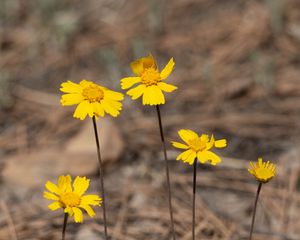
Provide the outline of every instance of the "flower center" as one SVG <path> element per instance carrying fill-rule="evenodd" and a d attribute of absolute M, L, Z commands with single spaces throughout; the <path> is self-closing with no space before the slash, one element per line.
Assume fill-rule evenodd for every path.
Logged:
<path fill-rule="evenodd" d="M 206 142 L 202 141 L 201 138 L 194 138 L 196 139 L 192 139 L 188 141 L 188 144 L 190 148 L 191 149 L 197 152 L 200 151 L 202 151 L 206 149 Z"/>
<path fill-rule="evenodd" d="M 159 72 L 154 68 L 152 67 L 148 68 L 146 68 L 143 73 L 141 77 L 142 81 L 142 83 L 146 85 L 147 86 L 155 85 L 160 81 L 161 81 Z"/>
<path fill-rule="evenodd" d="M 82 94 L 85 99 L 85 100 L 89 100 L 91 102 L 99 102 L 103 99 L 104 95 L 104 93 L 102 89 L 98 86 L 94 84 L 92 84 L 82 90 Z"/>
<path fill-rule="evenodd" d="M 256 175 L 260 178 L 264 178 L 264 179 L 272 177 L 273 175 L 272 171 L 266 168 L 260 168 L 256 169 Z"/>
<path fill-rule="evenodd" d="M 78 194 L 71 192 L 67 193 L 65 193 L 61 195 L 60 200 L 60 201 L 63 205 L 65 207 L 75 207 L 79 205 L 80 203 L 80 196 Z"/>

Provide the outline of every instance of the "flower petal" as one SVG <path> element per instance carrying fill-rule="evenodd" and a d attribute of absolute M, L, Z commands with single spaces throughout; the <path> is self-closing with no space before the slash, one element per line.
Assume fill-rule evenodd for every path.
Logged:
<path fill-rule="evenodd" d="M 90 180 L 85 177 L 81 177 L 77 176 L 74 181 L 73 184 L 74 192 L 78 194 L 80 196 L 84 194 L 88 188 L 89 186 Z"/>
<path fill-rule="evenodd" d="M 146 57 L 144 57 L 139 60 L 142 62 L 144 70 L 146 68 L 148 68 L 152 67 L 156 68 L 156 63 L 152 55 L 153 54 L 150 54 Z"/>
<path fill-rule="evenodd" d="M 68 215 L 73 216 L 74 213 L 71 207 L 70 208 L 69 206 L 65 208 L 64 211 L 64 212 L 70 214 Z"/>
<path fill-rule="evenodd" d="M 171 92 L 177 89 L 177 87 L 173 85 L 165 83 L 166 82 L 158 82 L 157 85 L 162 91 L 167 92 Z"/>
<path fill-rule="evenodd" d="M 104 96 L 117 101 L 120 101 L 124 99 L 124 95 L 121 93 L 109 90 L 106 89 L 104 92 Z"/>
<path fill-rule="evenodd" d="M 227 142 L 226 139 L 223 139 L 215 141 L 215 147 L 218 148 L 223 148 L 227 146 Z"/>
<path fill-rule="evenodd" d="M 78 84 L 71 82 L 73 81 L 68 80 L 68 81 L 61 84 L 60 92 L 61 91 L 67 93 L 81 93 L 82 91 L 82 87 Z"/>
<path fill-rule="evenodd" d="M 111 102 L 105 99 L 104 98 L 101 102 L 101 106 L 103 107 L 104 111 L 114 117 L 117 117 L 118 116 L 120 112 L 119 113 L 118 109 L 114 108 L 111 104 Z"/>
<path fill-rule="evenodd" d="M 60 202 L 56 201 L 57 202 L 54 202 L 48 205 L 48 208 L 53 211 L 57 210 L 57 209 L 61 208 L 61 206 Z"/>
<path fill-rule="evenodd" d="M 130 64 L 132 70 L 135 75 L 140 76 L 141 76 L 144 70 L 143 63 L 139 60 L 135 61 Z"/>
<path fill-rule="evenodd" d="M 59 194 L 59 190 L 57 186 L 58 185 L 56 185 L 53 183 L 49 181 L 47 181 L 45 185 L 45 188 L 50 192 L 57 194 Z"/>
<path fill-rule="evenodd" d="M 72 180 L 70 175 L 66 175 L 66 176 L 63 175 L 59 177 L 58 182 L 58 186 L 60 193 L 69 192 L 73 191 L 72 190 L 71 184 Z"/>
<path fill-rule="evenodd" d="M 44 191 L 43 196 L 45 198 L 51 200 L 58 201 L 59 199 L 59 197 L 52 193 L 50 193 L 46 191 Z"/>
<path fill-rule="evenodd" d="M 184 142 L 188 143 L 188 141 L 193 139 L 198 138 L 198 134 L 191 130 L 187 129 L 182 129 L 178 131 L 179 136 L 181 137 Z"/>
<path fill-rule="evenodd" d="M 73 207 L 72 210 L 74 213 L 74 221 L 77 223 L 82 223 L 83 221 L 83 216 L 82 212 L 79 208 L 75 207 Z"/>
<path fill-rule="evenodd" d="M 143 100 L 143 105 L 158 105 L 163 104 L 165 103 L 165 99 L 163 94 L 160 88 L 156 85 L 151 85 L 153 86 L 146 87 L 144 91 Z"/>
<path fill-rule="evenodd" d="M 198 152 L 197 155 L 199 161 L 204 164 L 204 163 L 208 161 L 209 163 L 210 161 L 211 165 L 215 165 L 221 162 L 221 158 L 214 153 L 209 151 L 204 151 L 202 152 Z"/>
<path fill-rule="evenodd" d="M 173 70 L 173 69 L 175 65 L 174 59 L 172 58 L 171 58 L 168 63 L 161 72 L 160 74 L 160 78 L 163 80 L 167 78 Z"/>
<path fill-rule="evenodd" d="M 188 149 L 188 146 L 184 144 L 174 141 L 170 142 L 172 143 L 172 146 L 180 149 Z"/>
<path fill-rule="evenodd" d="M 85 195 L 81 197 L 81 204 L 86 205 L 100 206 L 100 205 L 102 201 L 102 199 L 97 195 Z"/>
<path fill-rule="evenodd" d="M 180 160 L 180 159 L 184 161 L 188 158 L 191 153 L 192 155 L 193 150 L 189 149 L 190 150 L 185 151 L 179 155 L 177 156 L 176 160 Z"/>
<path fill-rule="evenodd" d="M 68 106 L 76 104 L 78 104 L 85 99 L 83 97 L 81 94 L 77 93 L 68 93 L 70 94 L 66 94 L 62 95 L 61 99 L 60 101 L 63 106 Z"/>
<path fill-rule="evenodd" d="M 190 164 L 191 166 L 193 164 L 196 159 L 197 155 L 196 152 L 193 151 L 186 159 L 186 160 L 183 161 L 186 162 Z"/>
<path fill-rule="evenodd" d="M 90 105 L 89 101 L 85 100 L 86 101 L 82 101 L 77 107 L 73 115 L 74 118 L 79 118 L 80 120 L 84 120 L 86 117 L 90 108 Z"/>
<path fill-rule="evenodd" d="M 99 116 L 103 117 L 104 115 L 104 110 L 102 106 L 99 102 L 93 102 L 92 104 L 93 110 L 95 114 L 95 115 L 99 117 Z"/>
<path fill-rule="evenodd" d="M 141 78 L 139 77 L 128 77 L 121 79 L 121 88 L 123 89 L 127 89 L 131 87 L 135 84 L 141 82 Z"/>
<path fill-rule="evenodd" d="M 90 217 L 94 217 L 96 215 L 94 211 L 89 205 L 81 204 L 79 207 L 84 209 L 88 214 Z"/>
<path fill-rule="evenodd" d="M 146 85 L 142 84 L 138 86 L 129 90 L 128 92 L 127 90 L 127 94 L 134 100 L 138 98 L 143 94 L 145 89 L 146 89 Z"/>

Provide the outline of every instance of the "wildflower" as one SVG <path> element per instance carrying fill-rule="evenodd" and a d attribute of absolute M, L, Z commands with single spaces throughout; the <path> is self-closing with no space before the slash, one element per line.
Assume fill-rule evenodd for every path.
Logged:
<path fill-rule="evenodd" d="M 130 88 L 136 84 L 140 84 L 126 92 L 134 100 L 142 96 L 143 96 L 143 105 L 159 105 L 165 103 L 165 98 L 163 92 L 171 92 L 177 89 L 177 87 L 173 85 L 165 83 L 164 80 L 170 75 L 173 70 L 175 63 L 173 58 L 170 59 L 168 63 L 161 72 L 158 69 L 157 64 L 151 54 L 147 57 L 143 57 L 131 63 L 132 72 L 137 76 L 133 77 L 128 77 L 121 79 L 121 85 L 122 89 L 126 89 Z"/>
<path fill-rule="evenodd" d="M 73 81 L 68 81 L 61 84 L 60 90 L 66 94 L 62 95 L 61 99 L 61 103 L 63 106 L 78 105 L 73 115 L 74 118 L 78 118 L 83 121 L 87 115 L 92 118 L 94 115 L 97 119 L 99 116 L 104 117 L 105 113 L 109 114 L 114 117 L 118 116 L 122 107 L 122 103 L 118 101 L 123 100 L 123 94 L 110 90 L 91 81 L 83 80 L 78 84 L 71 82 Z"/>
<path fill-rule="evenodd" d="M 62 208 L 66 214 L 67 212 L 72 218 L 73 214 L 75 222 L 81 223 L 83 220 L 83 215 L 81 209 L 83 209 L 87 212 L 90 217 L 94 217 L 95 213 L 91 206 L 100 206 L 102 199 L 97 195 L 83 195 L 86 191 L 88 189 L 90 180 L 85 177 L 81 177 L 77 176 L 73 183 L 73 188 L 71 184 L 72 182 L 70 175 L 65 176 L 63 175 L 59 177 L 57 185 L 49 181 L 45 184 L 45 188 L 49 191 L 44 191 L 44 198 L 55 201 L 48 206 L 50 210 L 54 211 L 60 208 Z"/>
<path fill-rule="evenodd" d="M 250 168 L 248 169 L 249 173 L 253 175 L 256 179 L 258 181 L 262 183 L 266 183 L 272 179 L 275 176 L 276 172 L 276 166 L 269 161 L 265 162 L 263 162 L 262 158 L 259 158 L 255 165 L 253 164 L 255 163 L 250 162 Z"/>
<path fill-rule="evenodd" d="M 188 163 L 192 165 L 197 158 L 203 164 L 208 161 L 211 165 L 215 165 L 221 162 L 221 158 L 214 153 L 210 151 L 213 147 L 218 148 L 223 148 L 227 146 L 227 143 L 225 139 L 215 140 L 213 134 L 209 140 L 209 135 L 203 134 L 200 136 L 196 133 L 191 130 L 183 129 L 177 132 L 185 143 L 186 144 L 172 141 L 172 145 L 177 148 L 187 150 L 178 155 L 177 160 L 181 160 Z"/>

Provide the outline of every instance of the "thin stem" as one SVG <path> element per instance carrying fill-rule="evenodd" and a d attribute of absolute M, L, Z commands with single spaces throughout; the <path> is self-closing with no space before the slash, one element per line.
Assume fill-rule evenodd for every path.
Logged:
<path fill-rule="evenodd" d="M 194 164 L 193 181 L 193 211 L 192 228 L 192 239 L 194 240 L 195 238 L 195 205 L 196 201 L 195 203 L 196 193 L 196 186 L 197 170 L 197 159 L 194 160 Z"/>
<path fill-rule="evenodd" d="M 102 160 L 100 150 L 100 146 L 98 134 L 96 120 L 94 115 L 92 119 L 93 120 L 93 124 L 95 136 L 96 143 L 97 149 L 97 154 L 99 165 L 100 179 L 102 199 L 103 213 L 104 229 L 105 235 L 105 239 L 108 240 L 107 228 L 106 211 L 105 198 L 104 181 L 104 177 Z"/>
<path fill-rule="evenodd" d="M 254 205 L 253 212 L 251 227 L 249 240 L 252 240 L 252 236 L 254 227 L 255 218 L 256 214 L 257 204 L 259 196 L 261 190 L 262 184 L 260 181 L 258 187 L 257 191 Z"/>
<path fill-rule="evenodd" d="M 68 217 L 68 213 L 65 213 L 64 215 L 64 219 L 62 233 L 62 240 L 65 240 L 65 233 L 67 225 Z"/>
<path fill-rule="evenodd" d="M 162 124 L 161 116 L 160 111 L 159 105 L 156 105 L 158 119 L 160 132 L 164 155 L 165 163 L 165 167 L 166 173 L 167 183 L 168 199 L 170 216 L 171 224 L 171 228 L 173 239 L 174 240 L 176 239 L 175 234 L 174 225 L 173 214 L 172 201 L 171 190 L 169 173 L 168 160 L 167 156 L 166 145 L 163 131 Z"/>

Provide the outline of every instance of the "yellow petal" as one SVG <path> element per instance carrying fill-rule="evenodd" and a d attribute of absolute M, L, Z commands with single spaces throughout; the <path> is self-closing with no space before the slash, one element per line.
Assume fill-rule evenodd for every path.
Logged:
<path fill-rule="evenodd" d="M 198 134 L 191 130 L 186 129 L 182 129 L 178 131 L 179 136 L 181 137 L 184 142 L 188 143 L 190 139 L 191 140 L 197 138 L 198 138 Z"/>
<path fill-rule="evenodd" d="M 66 175 L 66 176 L 63 175 L 59 177 L 58 182 L 58 186 L 60 193 L 69 192 L 73 191 L 72 190 L 71 184 L 72 180 L 70 175 Z"/>
<path fill-rule="evenodd" d="M 81 80 L 83 81 L 80 81 L 79 85 L 83 88 L 84 88 L 90 85 L 91 84 L 95 84 L 91 81 L 85 80 Z"/>
<path fill-rule="evenodd" d="M 57 210 L 57 209 L 61 208 L 61 204 L 57 201 L 55 202 L 54 202 L 48 205 L 48 208 L 53 211 Z"/>
<path fill-rule="evenodd" d="M 74 213 L 71 207 L 66 207 L 64 210 L 64 212 L 70 214 L 68 215 L 73 216 Z"/>
<path fill-rule="evenodd" d="M 52 193 L 50 193 L 46 191 L 44 191 L 43 196 L 45 198 L 51 200 L 58 201 L 59 199 L 59 197 Z"/>
<path fill-rule="evenodd" d="M 124 95 L 121 93 L 109 90 L 105 90 L 104 92 L 104 96 L 117 101 L 120 101 L 124 99 Z"/>
<path fill-rule="evenodd" d="M 138 86 L 129 90 L 128 92 L 127 90 L 127 94 L 134 100 L 138 98 L 143 94 L 145 89 L 146 89 L 146 85 L 142 84 Z"/>
<path fill-rule="evenodd" d="M 190 164 L 191 166 L 193 164 L 196 159 L 197 155 L 196 152 L 193 151 L 186 159 L 186 160 L 183 161 L 186 162 Z"/>
<path fill-rule="evenodd" d="M 143 98 L 143 105 L 158 105 L 163 104 L 165 103 L 165 99 L 163 94 L 161 90 L 158 86 L 154 85 L 151 86 L 147 87 L 146 87 L 144 91 Z"/>
<path fill-rule="evenodd" d="M 61 86 L 60 91 L 67 93 L 80 93 L 82 92 L 82 88 L 79 84 L 73 83 L 73 82 L 69 80 L 69 81 L 62 83 Z"/>
<path fill-rule="evenodd" d="M 84 209 L 88 214 L 90 217 L 94 217 L 96 215 L 94 211 L 89 205 L 85 205 L 81 204 L 79 207 Z"/>
<path fill-rule="evenodd" d="M 212 147 L 213 149 L 213 147 L 215 143 L 214 135 L 212 135 L 210 140 L 209 142 L 209 138 L 208 135 L 204 134 L 202 134 L 200 138 L 203 142 L 207 143 L 206 146 L 206 150 L 210 150 Z"/>
<path fill-rule="evenodd" d="M 145 69 L 146 68 L 155 67 L 156 69 L 156 63 L 152 55 L 152 54 L 147 55 L 149 56 L 140 59 L 140 60 L 143 64 L 143 68 Z"/>
<path fill-rule="evenodd" d="M 83 216 L 82 212 L 79 208 L 75 207 L 73 207 L 72 210 L 74 214 L 74 221 L 77 223 L 82 223 L 83 221 Z"/>
<path fill-rule="evenodd" d="M 133 72 L 135 74 L 138 76 L 141 76 L 144 70 L 143 63 L 139 60 L 132 62 L 130 65 Z"/>
<path fill-rule="evenodd" d="M 166 82 L 158 82 L 157 85 L 162 91 L 167 92 L 171 92 L 177 89 L 177 87 L 173 85 L 165 83 Z"/>
<path fill-rule="evenodd" d="M 214 153 L 209 151 L 205 151 L 203 152 L 198 152 L 197 155 L 199 161 L 204 164 L 204 163 L 208 161 L 209 163 L 210 161 L 211 165 L 215 165 L 221 162 L 221 158 Z"/>
<path fill-rule="evenodd" d="M 172 146 L 180 149 L 188 149 L 188 146 L 184 144 L 174 141 L 170 142 L 172 143 Z"/>
<path fill-rule="evenodd" d="M 80 120 L 84 120 L 86 117 L 88 113 L 90 107 L 90 103 L 86 100 L 87 101 L 82 101 L 77 107 L 73 115 L 74 118 L 79 118 Z"/>
<path fill-rule="evenodd" d="M 131 87 L 135 84 L 141 82 L 141 78 L 139 77 L 128 77 L 121 79 L 121 88 L 123 89 L 127 89 Z"/>
<path fill-rule="evenodd" d="M 180 160 L 180 159 L 184 161 L 189 157 L 189 155 L 193 153 L 193 152 L 190 148 L 189 150 L 185 151 L 179 155 L 177 156 L 176 160 Z"/>
<path fill-rule="evenodd" d="M 160 78 L 163 80 L 167 78 L 173 70 L 173 69 L 175 65 L 174 59 L 172 58 L 171 58 L 168 63 L 165 67 L 161 72 L 160 74 Z"/>
<path fill-rule="evenodd" d="M 84 100 L 83 96 L 81 94 L 77 93 L 68 93 L 70 94 L 66 94 L 62 95 L 61 100 L 62 101 L 60 101 L 63 106 L 68 106 L 72 105 L 77 104 Z"/>
<path fill-rule="evenodd" d="M 85 193 L 89 186 L 90 180 L 85 177 L 81 177 L 77 176 L 74 181 L 73 186 L 75 194 L 76 193 L 80 196 Z"/>
<path fill-rule="evenodd" d="M 104 99 L 101 102 L 101 106 L 103 107 L 104 111 L 114 117 L 117 117 L 118 116 L 120 112 L 117 110 L 119 109 L 117 109 L 110 105 L 112 104 L 108 101 Z"/>
<path fill-rule="evenodd" d="M 100 116 L 103 117 L 104 115 L 104 110 L 102 106 L 99 102 L 95 102 L 93 103 L 92 103 L 94 114 L 95 112 L 96 116 Z"/>
<path fill-rule="evenodd" d="M 223 139 L 215 141 L 215 147 L 218 148 L 223 148 L 227 146 L 227 144 L 226 139 Z"/>
<path fill-rule="evenodd" d="M 100 205 L 102 201 L 102 199 L 97 195 L 85 195 L 81 197 L 81 204 L 85 205 L 100 206 Z"/>
<path fill-rule="evenodd" d="M 58 185 L 56 185 L 53 183 L 49 181 L 47 181 L 45 185 L 45 188 L 50 192 L 57 194 L 59 194 L 59 190 L 57 186 Z"/>
<path fill-rule="evenodd" d="M 108 98 L 105 98 L 105 100 L 103 100 L 113 108 L 117 110 L 121 110 L 122 108 L 122 103 Z M 102 101 L 101 102 L 102 104 Z"/>

